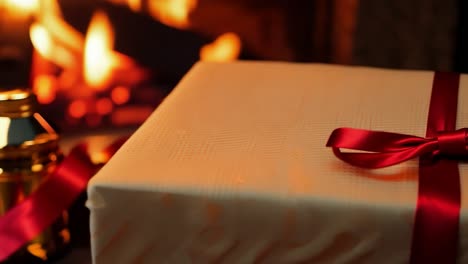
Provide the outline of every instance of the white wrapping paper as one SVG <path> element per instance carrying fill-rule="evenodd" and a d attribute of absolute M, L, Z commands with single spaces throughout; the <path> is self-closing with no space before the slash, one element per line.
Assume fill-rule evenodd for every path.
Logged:
<path fill-rule="evenodd" d="M 198 63 L 187 75 L 163 103 L 97 175 L 91 181 L 88 188 L 91 223 L 92 254 L 94 263 L 293 263 L 405 263 L 409 261 L 414 211 L 417 199 L 417 159 L 393 167 L 377 170 L 360 169 L 340 162 L 325 145 L 332 130 L 343 126 L 425 136 L 433 72 L 404 71 L 322 65 L 252 62 L 237 62 L 228 64 Z M 467 180 L 468 166 L 460 164 L 463 191 L 459 259 L 460 263 L 468 263 Z M 457 124 L 459 128 L 468 125 L 468 78 L 461 76 Z"/>

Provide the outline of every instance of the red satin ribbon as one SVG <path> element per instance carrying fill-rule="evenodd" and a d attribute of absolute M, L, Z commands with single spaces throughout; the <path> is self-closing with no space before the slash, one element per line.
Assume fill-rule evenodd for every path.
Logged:
<path fill-rule="evenodd" d="M 33 239 L 54 222 L 73 202 L 86 187 L 88 181 L 97 171 L 100 168 L 92 162 L 87 152 L 87 148 L 85 144 L 80 144 L 72 149 L 69 155 L 64 159 L 53 173 L 30 195 L 20 203 L 0 217 L 0 262 L 5 260 L 25 244 Z M 105 149 L 105 152 L 109 157 L 124 143 L 125 139 L 120 139 Z"/>
<path fill-rule="evenodd" d="M 419 169 L 419 187 L 411 252 L 411 263 L 456 263 L 457 255 L 461 196 L 458 163 L 457 159 L 465 159 L 468 155 L 467 147 L 468 129 L 455 130 L 457 109 L 459 78 L 458 74 L 436 72 L 434 78 L 427 125 L 426 138 L 394 133 L 347 128 L 337 128 L 330 137 L 327 146 L 332 147 L 336 156 L 342 160 L 353 165 L 365 168 L 380 168 L 397 164 L 416 157 L 420 158 Z M 340 148 L 368 151 L 363 153 L 342 152 Z"/>

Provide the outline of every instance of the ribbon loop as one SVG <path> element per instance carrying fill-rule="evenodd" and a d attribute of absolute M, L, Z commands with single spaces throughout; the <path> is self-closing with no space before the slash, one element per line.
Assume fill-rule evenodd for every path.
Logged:
<path fill-rule="evenodd" d="M 459 157 L 464 156 L 468 156 L 467 143 L 467 129 L 463 128 L 455 131 L 448 131 L 438 132 L 437 138 L 439 154 L 445 156 L 454 156 Z"/>
<path fill-rule="evenodd" d="M 458 166 L 458 159 L 468 157 L 468 128 L 456 130 L 456 120 L 459 84 L 459 74 L 435 72 L 425 138 L 382 131 L 373 131 L 349 128 L 340 128 L 335 130 L 330 137 L 327 146 L 332 148 L 335 155 L 340 159 L 352 165 L 371 169 L 387 167 L 403 162 L 410 159 L 419 157 L 419 182 L 418 199 L 416 208 L 410 262 L 414 264 L 437 263 L 456 263 L 459 235 L 459 222 L 461 199 L 460 177 Z M 341 148 L 353 150 L 358 150 L 358 152 L 342 152 Z M 432 159 L 435 156 L 441 157 L 437 159 Z"/>

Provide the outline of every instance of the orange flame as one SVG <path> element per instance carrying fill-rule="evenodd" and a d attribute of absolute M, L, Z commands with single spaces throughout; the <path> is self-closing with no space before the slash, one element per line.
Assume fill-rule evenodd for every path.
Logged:
<path fill-rule="evenodd" d="M 197 0 L 156 0 L 152 1 L 148 1 L 148 10 L 151 15 L 162 23 L 174 27 L 183 29 L 188 27 L 189 23 L 189 15 L 191 11 L 195 8 L 197 4 Z"/>
<path fill-rule="evenodd" d="M 236 34 L 232 33 L 225 33 L 217 38 L 215 41 L 202 47 L 200 51 L 200 59 L 203 61 L 230 61 L 234 60 L 238 58 L 241 50 L 241 40 Z"/>
<path fill-rule="evenodd" d="M 142 6 L 141 0 L 126 0 L 128 1 L 128 5 L 132 11 L 137 12 L 141 10 L 141 6 Z"/>
<path fill-rule="evenodd" d="M 141 11 L 142 5 L 142 4 L 141 0 L 111 0 L 109 1 L 115 4 L 120 4 L 127 5 L 132 11 L 136 12 Z"/>
<path fill-rule="evenodd" d="M 48 32 L 44 27 L 36 23 L 31 26 L 30 31 L 30 37 L 34 47 L 43 57 L 50 59 L 52 52 L 53 49 L 52 44 L 53 46 L 52 40 Z"/>
<path fill-rule="evenodd" d="M 65 68 L 74 66 L 76 62 L 72 54 L 65 49 L 60 46 L 56 44 L 49 32 L 45 27 L 39 24 L 35 23 L 30 27 L 30 35 L 31 41 L 36 51 L 43 57 Z"/>
<path fill-rule="evenodd" d="M 48 104 L 54 101 L 56 96 L 57 85 L 57 81 L 55 77 L 54 76 L 46 75 L 38 75 L 34 80 L 33 85 L 33 89 L 36 95 L 39 102 L 40 103 L 44 104 Z"/>
<path fill-rule="evenodd" d="M 81 33 L 74 29 L 74 28 L 64 21 L 59 5 L 56 0 L 40 0 L 40 22 L 47 30 L 52 38 L 58 42 L 65 47 L 73 51 L 78 53 L 82 50 L 84 43 L 84 38 Z"/>
<path fill-rule="evenodd" d="M 3 0 L 5 1 L 0 1 L 0 6 L 4 5 L 8 7 L 9 12 L 14 12 L 18 14 L 26 15 L 34 13 L 38 10 L 39 6 L 39 1 L 37 0 Z"/>
<path fill-rule="evenodd" d="M 113 59 L 112 51 L 114 43 L 114 33 L 110 22 L 107 16 L 102 12 L 98 11 L 93 15 L 87 32 L 84 47 L 84 79 L 88 85 L 99 90 L 105 88 L 109 81 L 112 75 Z"/>

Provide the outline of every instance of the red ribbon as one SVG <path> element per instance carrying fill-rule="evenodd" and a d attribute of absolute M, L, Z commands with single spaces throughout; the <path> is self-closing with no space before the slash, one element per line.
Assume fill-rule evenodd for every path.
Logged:
<path fill-rule="evenodd" d="M 0 262 L 5 260 L 25 244 L 33 239 L 54 222 L 73 202 L 86 187 L 88 181 L 97 171 L 100 168 L 92 162 L 87 152 L 87 148 L 85 144 L 80 144 L 72 149 L 70 153 L 60 164 L 57 168 L 34 192 L 13 208 L 7 211 L 4 215 L 0 217 Z M 126 140 L 121 138 L 103 151 L 110 157 Z"/>
<path fill-rule="evenodd" d="M 458 74 L 436 72 L 434 78 L 427 125 L 426 138 L 394 133 L 347 128 L 337 128 L 330 136 L 327 146 L 332 147 L 336 156 L 342 160 L 353 165 L 365 168 L 381 168 L 400 163 L 419 156 L 419 187 L 411 252 L 411 263 L 456 263 L 457 256 L 460 208 L 461 200 L 459 172 L 457 159 L 466 159 L 468 155 L 467 145 L 468 132 L 466 128 L 455 130 L 457 109 L 459 78 Z M 367 151 L 363 153 L 342 152 L 340 148 Z"/>

